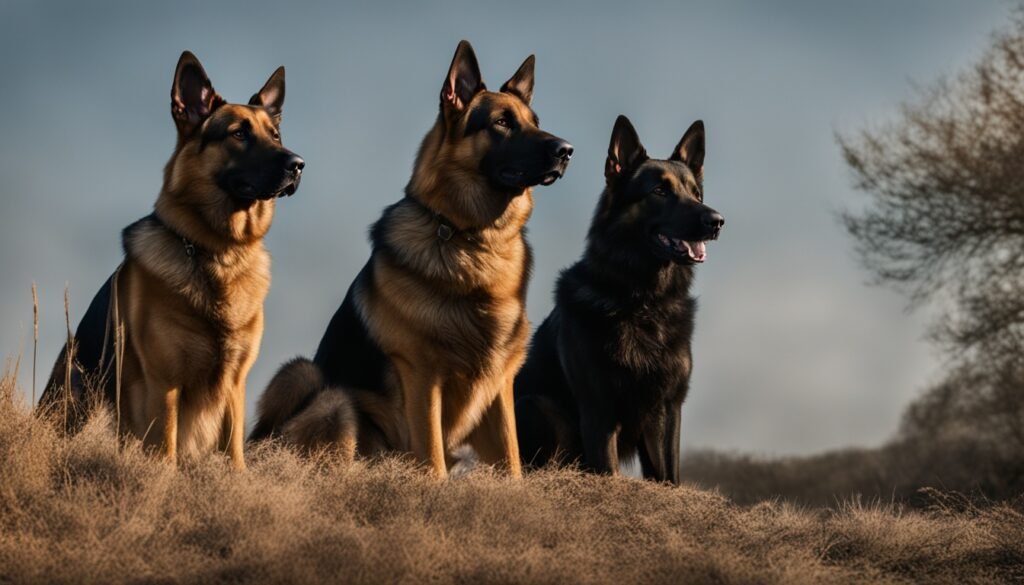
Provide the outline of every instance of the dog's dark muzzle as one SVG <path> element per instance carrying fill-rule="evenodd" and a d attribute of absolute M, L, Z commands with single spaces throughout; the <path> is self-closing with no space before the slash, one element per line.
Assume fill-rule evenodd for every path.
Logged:
<path fill-rule="evenodd" d="M 286 150 L 282 161 L 280 158 L 272 163 L 255 164 L 253 169 L 248 172 L 237 170 L 223 176 L 221 182 L 226 191 L 238 199 L 252 201 L 268 200 L 293 195 L 298 189 L 305 164 L 303 158 Z"/>
<path fill-rule="evenodd" d="M 704 239 L 713 240 L 717 240 L 725 223 L 724 216 L 718 212 L 709 208 L 702 213 L 700 220 L 703 227 L 709 235 Z"/>
<path fill-rule="evenodd" d="M 545 185 L 549 185 L 553 183 L 558 179 L 564 176 L 570 161 L 574 153 L 574 147 L 568 142 L 564 140 L 556 138 L 548 143 L 549 155 L 553 161 L 553 169 L 542 176 L 540 184 Z"/>
<path fill-rule="evenodd" d="M 657 223 L 652 226 L 651 235 L 652 242 L 658 254 L 679 264 L 702 264 L 707 258 L 707 242 L 718 239 L 725 222 L 723 215 L 708 207 L 702 205 L 696 209 L 691 208 L 687 218 L 677 218 L 666 223 Z"/>
<path fill-rule="evenodd" d="M 569 142 L 559 138 L 554 138 L 547 143 L 548 154 L 553 164 L 551 170 L 541 176 L 539 184 L 544 185 L 550 185 L 563 176 L 574 153 L 574 148 Z"/>
<path fill-rule="evenodd" d="M 513 164 L 502 168 L 498 173 L 499 180 L 508 187 L 523 188 L 539 185 L 550 185 L 560 178 L 564 176 L 574 151 L 573 145 L 564 140 L 552 137 L 542 143 L 540 156 L 532 162 L 524 164 Z"/>
<path fill-rule="evenodd" d="M 548 145 L 549 155 L 554 159 L 561 162 L 566 167 L 574 154 L 574 148 L 569 142 L 559 138 L 556 138 L 549 141 Z"/>
<path fill-rule="evenodd" d="M 288 185 L 278 194 L 274 197 L 283 196 L 291 196 L 296 192 L 300 183 L 302 174 L 305 164 L 303 159 L 294 153 L 291 153 L 285 164 L 286 173 L 291 179 Z"/>

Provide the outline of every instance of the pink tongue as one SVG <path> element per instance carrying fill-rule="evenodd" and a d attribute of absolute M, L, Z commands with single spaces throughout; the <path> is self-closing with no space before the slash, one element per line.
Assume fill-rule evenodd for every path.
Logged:
<path fill-rule="evenodd" d="M 701 242 L 689 242 L 693 257 L 697 260 L 704 260 L 706 255 L 706 248 L 705 244 L 702 240 Z"/>

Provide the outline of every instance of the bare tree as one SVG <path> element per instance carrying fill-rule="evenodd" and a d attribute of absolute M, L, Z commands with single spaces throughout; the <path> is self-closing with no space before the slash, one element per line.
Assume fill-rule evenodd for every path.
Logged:
<path fill-rule="evenodd" d="M 1001 432 L 998 442 L 1024 452 L 1024 8 L 1017 9 L 1007 27 L 993 34 L 990 45 L 974 65 L 962 73 L 921 89 L 913 103 L 904 104 L 894 122 L 837 139 L 858 187 L 869 195 L 868 204 L 861 210 L 843 214 L 844 225 L 855 240 L 860 257 L 881 283 L 891 284 L 908 295 L 914 304 L 936 301 L 944 308 L 932 331 L 952 359 L 948 378 L 933 388 L 906 412 L 904 433 L 941 428 L 949 431 L 970 423 L 974 432 Z"/>
<path fill-rule="evenodd" d="M 957 311 L 936 329 L 940 338 L 963 351 L 1004 336 L 1021 348 L 1024 313 L 1024 79 L 1024 11 L 1017 10 L 1010 26 L 994 35 L 990 47 L 973 67 L 953 79 L 943 79 L 919 92 L 918 100 L 903 106 L 898 120 L 879 129 L 866 130 L 853 137 L 838 137 L 843 154 L 855 176 L 855 186 L 871 195 L 867 209 L 843 215 L 846 227 L 856 240 L 861 257 L 882 282 L 890 283 L 909 293 L 914 301 L 924 301 L 944 292 L 953 298 Z"/>

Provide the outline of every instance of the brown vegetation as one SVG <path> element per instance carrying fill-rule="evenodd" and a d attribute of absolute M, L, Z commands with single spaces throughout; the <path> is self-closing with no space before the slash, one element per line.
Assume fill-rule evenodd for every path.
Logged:
<path fill-rule="evenodd" d="M 0 387 L 0 583 L 97 582 L 230 583 L 325 582 L 368 583 L 405 582 L 669 583 L 688 582 L 1018 582 L 1024 578 L 1024 515 L 1019 507 L 1003 503 L 980 507 L 955 499 L 934 496 L 930 509 L 912 512 L 898 506 L 849 504 L 814 511 L 775 501 L 741 507 L 716 494 L 690 487 L 674 488 L 633 479 L 592 476 L 569 470 L 543 470 L 517 482 L 481 467 L 441 483 L 397 458 L 349 465 L 327 454 L 307 460 L 279 447 L 262 447 L 249 454 L 250 471 L 235 474 L 218 455 L 179 469 L 145 453 L 137 441 L 118 443 L 109 414 L 97 410 L 79 434 L 67 438 L 16 401 L 11 377 Z"/>

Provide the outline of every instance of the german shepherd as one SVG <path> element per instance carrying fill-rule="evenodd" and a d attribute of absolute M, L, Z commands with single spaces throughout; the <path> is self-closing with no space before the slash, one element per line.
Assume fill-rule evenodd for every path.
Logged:
<path fill-rule="evenodd" d="M 621 115 L 615 123 L 605 167 L 606 185 L 595 212 L 582 259 L 562 273 L 556 286 L 556 306 L 534 335 L 528 359 L 515 380 L 516 414 L 524 464 L 542 465 L 553 459 L 564 462 L 578 460 L 585 469 L 617 475 L 620 458 L 638 452 L 644 477 L 679 484 L 680 408 L 686 395 L 692 365 L 691 342 L 696 304 L 689 292 L 696 265 L 706 261 L 706 242 L 717 238 L 724 224 L 723 216 L 704 204 L 703 177 L 705 138 L 703 123 L 698 120 L 688 129 L 668 160 L 649 159 L 629 119 Z"/>
<path fill-rule="evenodd" d="M 404 198 L 387 208 L 371 229 L 372 254 L 330 322 L 313 360 L 299 358 L 285 365 L 273 379 L 257 405 L 258 421 L 250 438 L 256 440 L 275 435 L 307 449 L 330 445 L 349 457 L 393 450 L 412 452 L 436 477 L 446 477 L 453 449 L 468 442 L 484 462 L 507 465 L 512 476 L 521 475 L 513 405 L 513 378 L 524 359 L 529 326 L 525 312 L 525 298 L 532 259 L 523 231 L 532 209 L 532 186 L 551 184 L 564 174 L 574 149 L 568 142 L 540 129 L 530 105 L 534 84 L 534 58 L 532 54 L 498 92 L 486 91 L 471 44 L 463 40 L 458 46 L 441 90 L 439 116 L 420 146 Z"/>
<path fill-rule="evenodd" d="M 164 172 L 164 180 L 153 213 L 126 227 L 122 235 L 125 259 L 91 302 L 70 345 L 62 349 L 40 404 L 54 412 L 70 402 L 77 417 L 91 392 L 115 406 L 121 432 L 142 437 L 146 445 L 159 446 L 169 461 L 219 448 L 229 453 L 234 469 L 244 469 L 243 448 L 246 377 L 257 355 L 263 330 L 263 303 L 270 284 L 270 260 L 262 241 L 271 224 L 276 197 L 292 195 L 298 188 L 305 161 L 282 145 L 279 130 L 285 88 L 285 68 L 278 68 L 246 105 L 229 104 L 216 92 L 197 57 L 186 51 L 179 58 L 171 91 L 171 113 L 177 128 L 177 144 Z"/>

